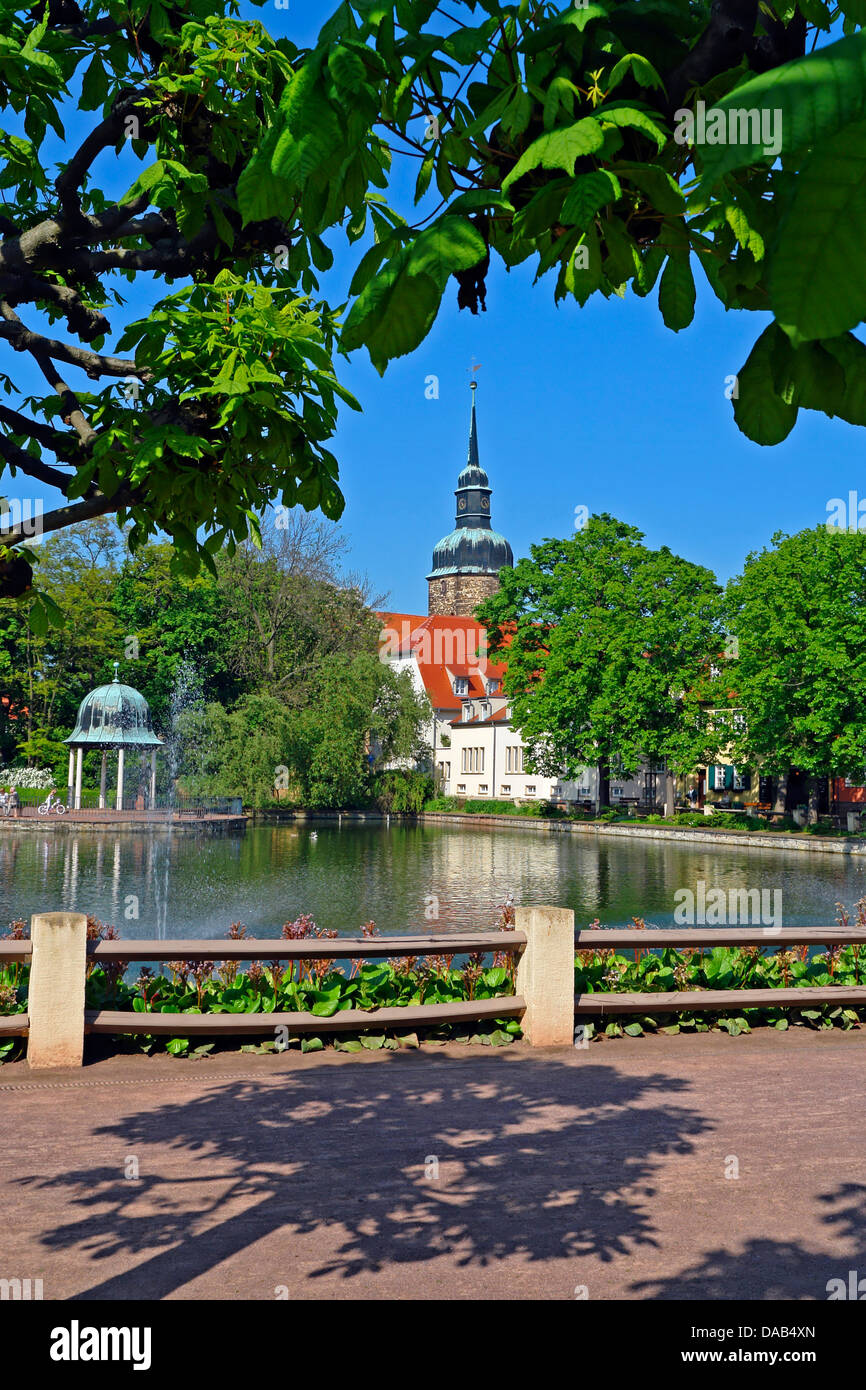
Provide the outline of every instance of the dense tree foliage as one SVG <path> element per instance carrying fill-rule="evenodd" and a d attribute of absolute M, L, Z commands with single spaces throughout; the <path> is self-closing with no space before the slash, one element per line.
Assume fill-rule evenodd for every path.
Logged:
<path fill-rule="evenodd" d="M 502 575 L 501 590 L 480 609 L 494 650 L 508 658 L 506 686 L 534 768 L 554 775 L 574 773 L 583 765 L 597 763 L 604 780 L 613 765 L 632 773 L 642 759 L 665 760 L 673 771 L 689 771 L 721 759 L 778 779 L 783 808 L 795 776 L 806 776 L 812 810 L 817 808 L 819 778 L 848 777 L 855 786 L 866 782 L 866 533 L 824 524 L 792 536 L 776 535 L 768 548 L 747 557 L 742 571 L 722 592 L 710 572 L 663 550 L 649 551 L 637 529 L 599 515 L 572 539 L 546 542 Z"/>
<path fill-rule="evenodd" d="M 450 274 L 457 278 L 459 305 L 484 308 L 484 277 L 491 254 L 510 266 L 533 258 L 539 279 L 550 272 L 555 298 L 583 305 L 591 295 L 649 294 L 658 283 L 658 305 L 666 326 L 677 332 L 691 324 L 697 266 L 725 307 L 773 314 L 741 373 L 735 398 L 736 421 L 750 438 L 769 445 L 787 435 L 801 406 L 866 424 L 866 349 L 852 333 L 866 315 L 863 281 L 866 55 L 863 0 L 846 0 L 831 9 L 820 0 L 626 0 L 587 0 L 578 4 L 470 0 L 447 7 L 428 0 L 343 0 L 293 74 L 265 138 L 238 185 L 243 217 L 265 219 L 296 197 L 300 226 L 321 235 L 341 220 L 350 239 L 361 239 L 371 217 L 376 240 L 359 261 L 340 345 L 351 350 L 364 344 L 378 368 L 419 344 L 432 324 Z M 378 205 L 394 153 L 406 153 L 418 163 L 415 214 Z"/>
<path fill-rule="evenodd" d="M 424 762 L 423 728 L 430 710 L 378 655 L 378 622 L 362 599 L 363 581 L 339 573 L 344 541 L 332 526 L 294 524 L 289 546 L 266 528 L 262 551 L 245 547 L 217 557 L 216 574 L 204 569 L 192 577 L 173 572 L 169 545 L 149 543 L 130 553 L 123 536 L 107 518 L 98 518 L 46 540 L 43 570 L 47 595 L 67 617 L 43 634 L 33 633 L 19 600 L 0 599 L 0 678 L 5 699 L 0 708 L 0 748 L 5 760 L 52 766 L 64 785 L 68 752 L 61 740 L 71 732 L 79 702 L 90 689 L 112 678 L 114 661 L 119 659 L 121 679 L 142 691 L 150 706 L 157 730 L 169 739 L 160 779 L 177 776 L 188 792 L 239 795 L 259 806 L 281 796 L 316 807 L 364 804 L 377 794 L 381 769 L 392 761 Z M 278 611 L 280 621 L 251 661 L 244 642 L 257 627 L 251 615 Z M 99 755 L 88 754 L 84 772 L 95 775 Z"/>
<path fill-rule="evenodd" d="M 7 385 L 15 404 L 0 406 L 0 454 L 7 468 L 58 489 L 66 501 L 45 516 L 46 530 L 116 512 L 134 549 L 163 532 L 190 566 L 249 536 L 267 502 L 341 513 L 336 460 L 328 448 L 340 400 L 355 405 L 334 373 L 333 354 L 366 347 L 378 368 L 421 343 L 454 276 L 459 306 L 482 309 L 490 255 L 510 266 L 531 259 L 562 302 L 657 289 L 661 318 L 676 332 L 693 320 L 696 265 L 726 308 L 772 313 L 740 375 L 733 408 L 741 429 L 763 444 L 784 439 L 802 406 L 866 424 L 866 349 L 854 333 L 866 312 L 862 274 L 866 41 L 863 1 L 710 0 L 537 0 L 342 0 L 308 50 L 210 0 L 50 0 L 31 8 L 0 0 L 1 130 L 0 337 L 11 349 Z M 358 251 L 344 322 L 319 295 L 337 231 Z M 0 579 L 6 593 L 21 593 L 30 579 L 26 534 L 12 528 Z M 133 323 L 123 306 L 127 283 L 152 275 L 154 306 Z M 401 208 L 391 173 L 395 154 L 415 162 L 415 208 Z M 14 353 L 26 353 L 45 387 L 35 392 L 14 382 Z M 47 600 L 30 607 L 37 628 L 58 616 Z"/>
<path fill-rule="evenodd" d="M 736 704 L 744 716 L 733 731 L 737 756 L 745 763 L 758 763 L 768 772 L 784 775 L 793 767 L 814 777 L 843 776 L 861 785 L 866 761 L 866 534 L 819 526 L 792 536 L 776 535 L 771 546 L 748 557 L 742 573 L 728 586 L 728 621 L 737 638 L 738 658 L 728 679 L 736 691 Z"/>
<path fill-rule="evenodd" d="M 643 758 L 667 762 L 674 771 L 687 771 L 708 760 L 714 745 L 707 713 L 708 658 L 723 646 L 720 590 L 713 573 L 668 551 L 648 549 L 639 530 L 604 515 L 594 517 L 572 538 L 531 547 L 531 557 L 502 572 L 500 591 L 484 603 L 479 614 L 487 625 L 492 654 L 502 653 L 509 662 L 505 683 L 533 768 L 550 775 L 576 776 L 582 766 L 598 764 L 602 802 L 607 802 L 606 786 L 612 767 L 633 775 Z"/>

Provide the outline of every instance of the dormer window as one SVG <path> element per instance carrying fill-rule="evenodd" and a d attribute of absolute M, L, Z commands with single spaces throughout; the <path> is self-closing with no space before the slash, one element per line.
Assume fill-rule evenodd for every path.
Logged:
<path fill-rule="evenodd" d="M 499 692 L 501 684 L 500 680 L 495 678 L 489 678 L 487 681 L 487 693 L 491 695 Z"/>
<path fill-rule="evenodd" d="M 464 720 L 469 720 L 472 716 L 472 706 L 471 702 L 464 702 L 463 707 L 463 716 Z"/>
<path fill-rule="evenodd" d="M 468 693 L 469 687 L 468 678 L 464 676 L 459 676 L 454 678 L 454 693 L 458 695 L 464 695 Z"/>

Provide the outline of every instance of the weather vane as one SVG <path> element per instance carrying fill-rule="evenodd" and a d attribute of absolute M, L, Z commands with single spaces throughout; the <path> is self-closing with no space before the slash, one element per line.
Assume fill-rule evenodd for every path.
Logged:
<path fill-rule="evenodd" d="M 472 364 L 469 369 L 472 379 L 470 382 L 470 387 L 474 392 L 477 388 L 478 383 L 475 378 L 479 369 L 480 369 L 482 364 L 476 363 L 473 356 Z"/>

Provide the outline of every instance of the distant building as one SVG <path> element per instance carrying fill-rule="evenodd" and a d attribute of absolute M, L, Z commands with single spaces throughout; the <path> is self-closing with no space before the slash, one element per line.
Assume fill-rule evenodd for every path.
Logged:
<path fill-rule="evenodd" d="M 506 666 L 487 659 L 487 631 L 473 616 L 479 604 L 498 589 L 500 570 L 513 566 L 513 552 L 508 540 L 489 526 L 491 489 L 487 473 L 480 467 L 473 381 L 468 458 L 455 490 L 457 505 L 455 529 L 435 546 L 428 582 L 428 616 L 382 612 L 381 655 L 397 670 L 409 670 L 416 690 L 427 695 L 433 712 L 426 740 L 432 751 L 433 771 L 439 793 L 463 800 L 502 800 L 595 806 L 598 796 L 598 770 L 584 767 L 575 781 L 533 772 L 526 766 L 527 748 L 512 722 L 510 704 L 502 689 Z M 635 778 L 610 776 L 610 798 L 614 805 L 658 800 L 655 776 L 641 768 Z"/>
<path fill-rule="evenodd" d="M 410 670 L 416 691 L 426 693 L 433 711 L 427 740 L 431 748 L 434 775 L 439 793 L 465 799 L 575 802 L 595 798 L 595 773 L 590 769 L 576 784 L 530 772 L 525 766 L 525 745 L 512 725 L 508 700 L 501 689 L 506 666 L 486 659 L 486 630 L 472 618 L 455 615 L 415 615 L 383 613 L 382 654 L 396 670 Z"/>
<path fill-rule="evenodd" d="M 453 615 L 471 618 L 479 604 L 498 589 L 498 574 L 503 567 L 513 567 L 513 551 L 507 539 L 491 527 L 491 489 L 488 476 L 479 461 L 475 399 L 476 382 L 473 383 L 468 459 L 457 480 L 455 529 L 439 541 L 433 552 L 431 571 L 428 575 L 428 615 Z"/>

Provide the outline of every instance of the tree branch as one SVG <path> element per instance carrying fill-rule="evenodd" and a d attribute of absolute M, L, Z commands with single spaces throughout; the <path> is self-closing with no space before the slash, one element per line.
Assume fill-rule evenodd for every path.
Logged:
<path fill-rule="evenodd" d="M 16 351 L 30 351 L 34 356 L 39 353 L 81 368 L 92 379 L 96 380 L 101 376 L 125 377 L 133 375 L 146 382 L 152 380 L 152 373 L 147 369 L 137 367 L 134 360 L 102 355 L 91 350 L 60 342 L 29 330 L 14 313 L 6 301 L 1 301 L 0 308 L 4 322 L 0 324 L 0 339 L 8 340 Z"/>
<path fill-rule="evenodd" d="M 70 438 L 50 425 L 23 415 L 7 406 L 0 404 L 0 422 L 4 423 L 16 434 L 20 434 L 36 439 L 64 461 L 76 466 L 83 461 L 80 451 L 72 447 Z"/>
<path fill-rule="evenodd" d="M 80 189 L 92 164 L 102 151 L 115 145 L 124 133 L 124 124 L 130 116 L 137 118 L 144 115 L 142 104 L 147 95 L 136 89 L 126 89 L 117 96 L 107 117 L 91 130 L 55 182 L 55 187 L 64 217 L 75 219 L 81 216 Z M 144 134 L 137 133 L 135 138 L 147 138 Z"/>
<path fill-rule="evenodd" d="M 49 302 L 59 308 L 66 319 L 69 330 L 87 341 L 110 332 L 110 324 L 107 318 L 101 311 L 88 307 L 83 303 L 77 290 L 69 286 L 50 281 L 33 274 L 10 275 L 0 275 L 0 291 L 11 306 L 27 303 Z"/>
<path fill-rule="evenodd" d="M 25 473 L 57 489 L 66 495 L 66 489 L 71 479 L 70 475 L 66 475 L 49 465 L 43 463 L 28 452 L 15 444 L 6 436 L 0 433 L 0 452 L 8 465 Z M 4 540 L 4 544 L 11 543 Z"/>
<path fill-rule="evenodd" d="M 58 508 L 44 515 L 40 521 L 42 533 L 63 529 L 78 522 L 117 511 L 132 504 L 135 500 L 135 495 L 122 487 L 111 499 L 100 493 L 89 498 Z M 23 528 L 5 533 L 3 537 L 3 545 L 9 549 L 30 538 Z"/>

